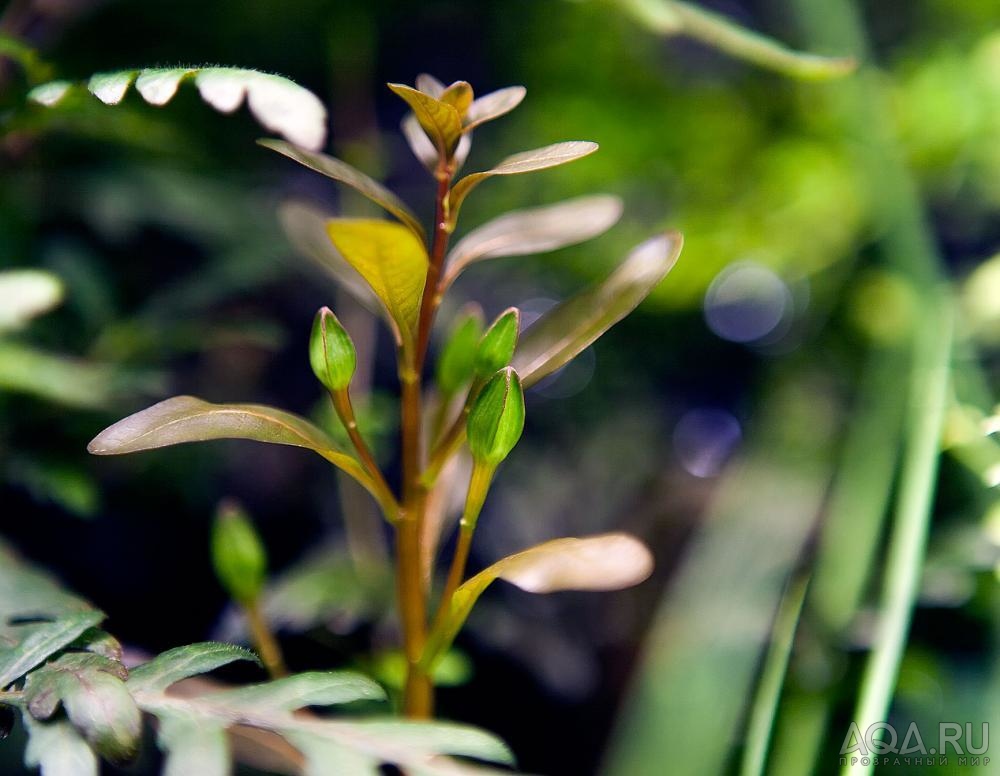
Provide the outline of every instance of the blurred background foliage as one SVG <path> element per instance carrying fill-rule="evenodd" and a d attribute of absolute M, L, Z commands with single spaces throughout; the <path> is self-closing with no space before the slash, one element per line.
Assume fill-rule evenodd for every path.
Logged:
<path fill-rule="evenodd" d="M 391 467 L 392 344 L 288 243 L 275 214 L 289 197 L 356 214 L 360 205 L 324 180 L 253 144 L 262 132 L 245 112 L 222 118 L 187 90 L 161 110 L 132 97 L 113 109 L 81 94 L 52 109 L 25 105 L 26 90 L 41 80 L 149 64 L 222 63 L 280 72 L 315 91 L 330 107 L 334 151 L 391 186 L 428 217 L 431 182 L 396 131 L 405 109 L 382 85 L 427 73 L 470 81 L 479 92 L 524 83 L 529 98 L 510 118 L 479 130 L 467 169 L 481 168 L 509 153 L 566 139 L 596 140 L 602 150 L 570 168 L 489 183 L 463 209 L 466 229 L 504 211 L 594 192 L 617 193 L 627 204 L 622 223 L 601 239 L 540 257 L 487 263 L 462 277 L 453 300 L 480 299 L 489 318 L 512 303 L 530 315 L 608 272 L 634 244 L 658 228 L 679 228 L 687 240 L 680 263 L 640 311 L 529 395 L 526 439 L 501 474 L 474 553 L 477 566 L 546 538 L 624 528 L 649 540 L 659 560 L 654 580 L 624 595 L 535 597 L 510 589 L 492 589 L 450 664 L 440 712 L 496 731 L 511 742 L 527 772 L 628 774 L 753 772 L 754 747 L 771 740 L 767 773 L 832 773 L 859 694 L 891 547 L 915 417 L 911 404 L 912 334 L 953 304 L 959 311 L 942 462 L 917 613 L 901 669 L 891 720 L 1000 722 L 997 448 L 980 430 L 994 410 L 1000 297 L 1000 13 L 994 0 L 891 2 L 725 0 L 706 7 L 804 50 L 857 56 L 863 67 L 843 80 L 805 83 L 756 68 L 682 37 L 665 38 L 644 26 L 624 2 L 545 0 L 483 2 L 177 0 L 167 3 L 11 0 L 0 17 L 0 147 L 0 269 L 44 269 L 62 283 L 61 303 L 21 328 L 0 330 L 0 467 L 3 532 L 21 551 L 109 613 L 111 631 L 150 652 L 216 634 L 240 638 L 243 626 L 210 573 L 209 519 L 223 495 L 246 503 L 267 541 L 276 577 L 265 604 L 297 669 L 354 663 L 391 682 L 397 674 L 384 536 L 362 497 L 304 453 L 224 442 L 108 461 L 87 458 L 86 441 L 113 420 L 171 393 L 273 403 L 332 422 L 305 360 L 312 314 L 325 303 L 340 312 L 368 361 L 372 394 L 362 419 Z M 770 707 L 761 668 L 785 657 L 789 670 Z M 3 747 L 3 772 L 18 773 L 19 750 Z"/>

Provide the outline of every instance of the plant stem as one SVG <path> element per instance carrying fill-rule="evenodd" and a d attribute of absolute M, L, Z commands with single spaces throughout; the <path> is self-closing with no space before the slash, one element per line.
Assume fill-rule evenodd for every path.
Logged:
<path fill-rule="evenodd" d="M 390 504 L 394 502 L 395 498 L 378 464 L 358 429 L 355 415 L 348 390 L 346 388 L 341 390 L 329 392 L 335 409 L 363 465 L 374 480 L 383 495 L 383 502 Z M 388 515 L 390 520 L 395 519 L 396 515 Z"/>
<path fill-rule="evenodd" d="M 442 153 L 435 174 L 437 184 L 434 233 L 427 273 L 420 306 L 416 347 L 411 362 L 404 353 L 400 353 L 402 462 L 403 474 L 403 502 L 396 535 L 397 591 L 404 637 L 404 648 L 407 660 L 407 675 L 404 692 L 404 713 L 411 718 L 426 718 L 431 716 L 433 707 L 433 688 L 431 679 L 419 664 L 427 636 L 426 598 L 421 569 L 421 540 L 427 492 L 421 483 L 422 461 L 422 398 L 421 378 L 435 313 L 440 301 L 439 279 L 450 234 L 448 215 L 448 200 L 454 167 L 452 161 Z"/>
<path fill-rule="evenodd" d="M 252 640 L 258 651 L 264 667 L 272 679 L 282 678 L 289 674 L 279 645 L 275 637 L 261 611 L 259 600 L 254 600 L 246 605 L 245 609 Z"/>
<path fill-rule="evenodd" d="M 463 581 L 474 531 L 494 473 L 496 468 L 476 463 L 472 471 L 463 514 L 460 520 L 456 548 L 434 620 L 432 631 L 436 631 L 443 627 L 446 621 L 452 596 Z"/>

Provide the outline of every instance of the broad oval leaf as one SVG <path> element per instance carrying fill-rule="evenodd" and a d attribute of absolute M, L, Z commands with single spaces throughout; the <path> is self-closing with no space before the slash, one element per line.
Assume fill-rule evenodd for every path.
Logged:
<path fill-rule="evenodd" d="M 420 125 L 431 139 L 439 153 L 451 154 L 462 132 L 462 122 L 460 113 L 454 106 L 407 85 L 390 83 L 389 88 L 409 105 Z"/>
<path fill-rule="evenodd" d="M 426 73 L 422 73 L 417 76 L 415 82 L 417 89 L 434 98 L 439 99 L 447 87 L 444 83 L 431 74 Z"/>
<path fill-rule="evenodd" d="M 158 715 L 157 744 L 166 754 L 162 776 L 227 776 L 231 773 L 229 743 L 224 725 L 195 716 L 161 710 Z"/>
<path fill-rule="evenodd" d="M 386 696 L 381 687 L 370 679 L 355 672 L 343 671 L 318 672 L 302 673 L 258 684 L 212 693 L 204 697 L 211 702 L 237 709 L 252 709 L 258 712 L 272 712 L 293 711 L 310 706 L 324 706 L 337 705 L 362 700 L 384 700 Z"/>
<path fill-rule="evenodd" d="M 68 720 L 62 719 L 46 722 L 38 722 L 25 710 L 22 715 L 25 729 L 28 735 L 28 741 L 23 759 L 28 767 L 41 769 L 45 776 L 97 776 L 99 767 L 96 755 Z"/>
<path fill-rule="evenodd" d="M 174 648 L 157 656 L 150 661 L 132 669 L 128 679 L 128 685 L 133 692 L 162 692 L 175 683 L 191 677 L 209 672 L 235 661 L 246 660 L 260 663 L 255 654 L 244 648 L 235 645 L 217 642 L 204 642 Z"/>
<path fill-rule="evenodd" d="M 469 132 L 482 124 L 496 119 L 508 113 L 517 107 L 523 100 L 526 95 L 526 89 L 522 86 L 511 86 L 492 92 L 474 100 L 465 113 L 463 132 Z"/>
<path fill-rule="evenodd" d="M 168 399 L 119 421 L 98 434 L 88 446 L 88 451 L 97 455 L 117 455 L 191 442 L 225 439 L 241 439 L 300 447 L 311 449 L 353 477 L 381 501 L 379 489 L 355 458 L 346 452 L 325 432 L 300 416 L 264 405 L 248 404 L 215 404 L 190 396 L 179 396 Z"/>
<path fill-rule="evenodd" d="M 288 239 L 299 252 L 325 271 L 345 290 L 351 294 L 360 304 L 376 315 L 384 316 L 391 322 L 387 311 L 366 281 L 340 254 L 331 242 L 327 229 L 331 216 L 305 202 L 291 201 L 280 205 L 278 212 L 279 220 Z"/>
<path fill-rule="evenodd" d="M 682 248 L 683 238 L 678 232 L 667 232 L 638 245 L 607 279 L 554 307 L 524 332 L 512 362 L 526 388 L 567 363 L 638 306 L 674 266 Z"/>
<path fill-rule="evenodd" d="M 13 270 L 0 271 L 0 332 L 21 328 L 32 319 L 52 309 L 63 300 L 63 285 L 58 277 L 48 272 L 31 269 L 17 269 Z"/>
<path fill-rule="evenodd" d="M 495 167 L 485 171 L 472 173 L 459 180 L 452 189 L 449 199 L 449 217 L 452 224 L 457 220 L 457 216 L 463 202 L 470 192 L 483 181 L 494 176 L 519 174 L 546 169 L 574 161 L 589 155 L 598 150 L 598 144 L 590 141 L 565 141 L 540 148 L 518 153 L 505 158 Z"/>
<path fill-rule="evenodd" d="M 635 537 L 622 533 L 611 533 L 584 538 L 565 538 L 549 541 L 502 559 L 460 585 L 450 601 L 447 619 L 441 630 L 436 630 L 429 641 L 424 660 L 432 665 L 449 647 L 479 597 L 494 580 L 503 579 L 529 592 L 544 593 L 573 590 L 584 591 L 607 591 L 623 589 L 640 583 L 652 573 L 653 559 L 648 548 Z"/>
<path fill-rule="evenodd" d="M 582 242 L 602 234 L 620 219 L 623 208 L 620 198 L 610 195 L 593 195 L 573 199 L 553 205 L 507 213 L 473 230 L 459 241 L 448 255 L 443 283 L 446 288 L 471 263 L 493 258 L 541 253 Z"/>
<path fill-rule="evenodd" d="M 258 141 L 259 145 L 277 152 L 309 168 L 351 187 L 407 225 L 421 241 L 425 240 L 425 232 L 416 215 L 391 191 L 370 177 L 348 164 L 336 158 L 317 152 L 310 151 L 279 140 L 264 139 Z"/>
<path fill-rule="evenodd" d="M 264 127 L 280 134 L 295 144 L 315 150 L 325 143 L 327 114 L 322 102 L 311 92 L 287 78 L 250 69 L 223 67 L 183 68 L 152 68 L 96 74 L 88 81 L 88 90 L 105 104 L 114 105 L 122 100 L 133 82 L 144 99 L 151 104 L 160 106 L 170 101 L 183 81 L 193 79 L 198 90 L 204 100 L 221 112 L 228 113 L 237 109 L 245 100 L 253 114 Z M 27 98 L 37 103 L 48 106 L 58 105 L 71 89 L 71 84 L 60 81 L 41 85 L 31 90 Z"/>
<path fill-rule="evenodd" d="M 395 325 L 394 332 L 398 344 L 407 352 L 415 340 L 420 304 L 428 267 L 428 256 L 424 246 L 409 229 L 399 224 L 382 220 L 360 219 L 334 219 L 327 222 L 327 232 L 335 247 L 344 258 L 366 281 L 381 301 Z"/>

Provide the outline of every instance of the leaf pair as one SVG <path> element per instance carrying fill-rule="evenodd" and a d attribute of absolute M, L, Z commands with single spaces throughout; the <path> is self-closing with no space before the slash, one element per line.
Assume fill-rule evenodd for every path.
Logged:
<path fill-rule="evenodd" d="M 180 68 L 151 68 L 98 74 L 91 77 L 87 85 L 87 90 L 107 105 L 116 105 L 122 100 L 134 81 L 137 90 L 149 104 L 163 106 L 172 99 L 182 81 L 191 79 L 204 100 L 222 113 L 232 113 L 246 100 L 252 113 L 263 126 L 306 148 L 317 149 L 323 146 L 326 136 L 326 110 L 321 101 L 311 92 L 287 78 L 250 69 L 222 67 Z M 73 84 L 67 81 L 54 81 L 34 88 L 28 95 L 30 100 L 46 106 L 58 105 L 72 89 Z"/>
<path fill-rule="evenodd" d="M 526 94 L 524 87 L 516 86 L 498 90 L 478 99 L 473 99 L 473 89 L 467 82 L 459 81 L 447 87 L 432 76 L 423 73 L 417 80 L 417 88 L 401 84 L 390 83 L 389 88 L 406 102 L 413 112 L 412 118 L 404 122 L 403 130 L 415 153 L 427 167 L 433 170 L 441 157 L 462 161 L 468 151 L 468 133 L 482 124 L 500 117 L 518 106 Z M 421 143 L 420 133 L 414 132 L 414 123 L 423 131 L 426 141 Z"/>

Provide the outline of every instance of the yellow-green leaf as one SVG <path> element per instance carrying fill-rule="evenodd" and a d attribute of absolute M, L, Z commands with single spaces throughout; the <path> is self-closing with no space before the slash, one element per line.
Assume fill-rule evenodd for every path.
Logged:
<path fill-rule="evenodd" d="M 483 181 L 494 176 L 520 174 L 550 168 L 574 161 L 595 152 L 598 148 L 598 143 L 586 141 L 566 141 L 509 156 L 492 169 L 467 175 L 456 183 L 452 190 L 449 200 L 450 220 L 454 223 L 462 203 L 471 191 Z"/>
<path fill-rule="evenodd" d="M 385 307 L 394 323 L 397 341 L 405 350 L 411 346 L 415 338 L 420 304 L 428 266 L 428 256 L 424 246 L 409 229 L 399 224 L 382 220 L 356 219 L 335 219 L 327 222 L 327 232 L 334 245 L 347 262 L 366 280 Z"/>
<path fill-rule="evenodd" d="M 451 154 L 462 132 L 461 114 L 454 106 L 411 87 L 401 84 L 389 83 L 389 88 L 409 104 L 421 126 L 432 140 L 440 153 Z"/>

